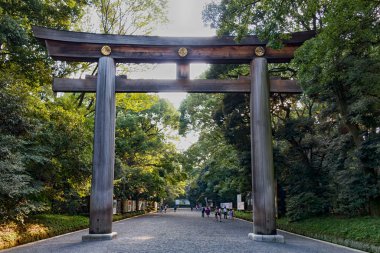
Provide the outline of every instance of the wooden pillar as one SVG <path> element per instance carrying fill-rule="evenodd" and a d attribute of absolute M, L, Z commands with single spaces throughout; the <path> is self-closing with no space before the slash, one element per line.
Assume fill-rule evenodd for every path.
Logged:
<path fill-rule="evenodd" d="M 117 234 L 112 232 L 113 198 L 114 161 L 115 155 L 115 65 L 115 61 L 110 57 L 101 57 L 99 60 L 99 67 L 97 81 L 95 124 L 94 138 L 93 169 L 91 189 L 90 208 L 90 227 L 89 231 L 90 235 L 82 239 L 111 239 Z M 99 236 L 91 236 L 93 235 L 101 235 Z"/>
<path fill-rule="evenodd" d="M 267 66 L 267 60 L 264 58 L 255 58 L 251 63 L 251 96 L 250 100 L 251 116 L 251 156 L 253 203 L 253 222 L 254 220 L 253 234 L 248 234 L 251 239 L 259 241 L 273 241 L 278 242 L 283 241 L 283 237 L 276 234 L 274 180 L 273 153 L 272 146 L 272 137 L 270 116 L 269 107 L 269 80 Z"/>
<path fill-rule="evenodd" d="M 180 80 L 187 80 L 189 79 L 190 71 L 190 65 L 187 63 L 178 63 L 177 66 L 177 79 Z"/>

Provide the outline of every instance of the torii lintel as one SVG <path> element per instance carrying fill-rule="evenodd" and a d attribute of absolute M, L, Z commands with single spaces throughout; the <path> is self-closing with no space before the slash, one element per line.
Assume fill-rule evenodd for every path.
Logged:
<path fill-rule="evenodd" d="M 45 44 L 51 57 L 56 60 L 61 60 L 85 62 L 97 62 L 104 54 L 109 54 L 116 62 L 131 63 L 156 63 L 169 62 L 184 63 L 197 62 L 229 64 L 227 63 L 241 64 L 245 63 L 248 64 L 256 57 L 265 57 L 269 63 L 281 63 L 288 62 L 293 58 L 295 50 L 305 41 L 315 36 L 315 31 L 310 31 L 298 32 L 289 34 L 289 39 L 283 41 L 284 47 L 278 50 L 266 47 L 267 41 L 262 41 L 256 36 L 248 36 L 239 42 L 234 41 L 236 38 L 232 36 L 212 37 L 171 37 L 149 36 L 121 35 L 98 34 L 90 33 L 66 31 L 33 26 L 33 30 L 34 36 Z"/>

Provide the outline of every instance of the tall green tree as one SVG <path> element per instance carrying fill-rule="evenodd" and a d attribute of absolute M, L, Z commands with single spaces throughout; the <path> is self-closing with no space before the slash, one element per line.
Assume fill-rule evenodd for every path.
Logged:
<path fill-rule="evenodd" d="M 115 190 L 117 198 L 130 199 L 138 199 L 159 200 L 165 198 L 173 198 L 183 193 L 184 184 L 182 183 L 186 176 L 178 162 L 177 153 L 174 146 L 171 142 L 173 131 L 178 128 L 178 113 L 172 105 L 167 101 L 152 95 L 147 95 L 151 101 L 151 105 L 141 110 L 127 110 L 123 107 L 118 107 L 117 113 L 116 130 L 116 156 L 117 160 L 115 178 Z"/>
<path fill-rule="evenodd" d="M 45 200 L 41 195 L 44 189 L 44 183 L 35 177 L 31 164 L 44 163 L 48 161 L 49 157 L 45 156 L 48 152 L 38 139 L 44 128 L 45 115 L 48 109 L 48 104 L 53 107 L 52 98 L 52 93 L 45 89 L 46 84 L 50 86 L 52 73 L 60 74 L 65 71 L 58 65 L 54 65 L 52 61 L 48 60 L 41 45 L 32 37 L 31 26 L 35 25 L 48 26 L 58 28 L 67 28 L 71 23 L 79 18 L 84 1 L 0 1 L 0 91 L 1 97 L 0 122 L 1 172 L 5 176 L 1 178 L 1 204 L 2 219 L 15 219 L 21 221 L 31 212 L 45 210 L 47 206 Z"/>
<path fill-rule="evenodd" d="M 378 159 L 367 152 L 378 154 L 379 144 L 379 77 L 379 1 L 357 1 L 345 0 L 323 1 L 251 1 L 223 1 L 209 5 L 204 12 L 204 19 L 219 30 L 219 34 L 234 34 L 241 38 L 248 34 L 256 34 L 263 39 L 267 39 L 270 47 L 281 47 L 280 40 L 287 37 L 286 33 L 304 30 L 316 30 L 316 37 L 305 43 L 296 54 L 293 67 L 306 94 L 316 103 L 320 103 L 319 109 L 313 113 L 312 131 L 318 131 L 325 143 L 312 143 L 316 148 L 321 150 L 323 155 L 322 168 L 329 170 L 331 177 L 330 185 L 333 190 L 330 211 L 345 214 L 379 213 L 379 180 L 377 170 L 379 163 Z M 294 206 L 301 206 L 300 201 Z M 299 136 L 305 136 L 300 131 Z"/>

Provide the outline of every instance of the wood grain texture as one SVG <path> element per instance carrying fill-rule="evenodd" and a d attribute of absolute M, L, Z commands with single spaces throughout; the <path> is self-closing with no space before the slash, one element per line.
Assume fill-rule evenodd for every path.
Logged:
<path fill-rule="evenodd" d="M 192 46 L 222 46 L 245 45 L 266 45 L 268 41 L 262 41 L 256 36 L 248 36 L 244 38 L 239 42 L 236 42 L 236 38 L 232 36 L 210 37 L 173 37 L 151 36 L 118 35 L 100 34 L 68 31 L 45 28 L 43 27 L 33 26 L 32 28 L 34 36 L 41 41 L 48 40 L 76 43 L 93 43 L 113 45 L 152 46 L 177 46 L 181 47 Z M 315 31 L 303 31 L 289 34 L 290 38 L 284 41 L 285 44 L 292 45 L 300 45 L 305 41 L 315 36 Z"/>
<path fill-rule="evenodd" d="M 89 234 L 108 234 L 112 232 L 113 196 L 114 163 L 115 155 L 115 109 L 115 64 L 113 59 L 109 57 L 103 57 L 99 59 L 99 66 L 97 82 L 96 105 L 94 139 L 93 164 L 93 170 L 91 187 L 90 208 L 90 225 Z"/>
<path fill-rule="evenodd" d="M 257 46 L 261 46 L 265 47 L 267 41 L 261 41 L 255 36 L 250 36 L 237 43 L 234 37 L 229 36 L 225 37 L 200 37 L 196 38 L 182 37 L 132 36 L 107 35 L 54 30 L 40 27 L 34 27 L 33 31 L 36 38 L 44 42 L 48 50 L 49 55 L 56 60 L 96 62 L 102 56 L 101 49 L 104 45 L 108 45 L 112 48 L 111 56 L 116 62 L 127 63 L 154 63 L 171 62 L 184 63 L 195 62 L 218 63 L 250 63 L 251 59 L 256 57 L 254 51 Z M 290 35 L 290 40 L 284 40 L 284 48 L 277 50 L 269 48 L 265 48 L 266 52 L 264 56 L 269 62 L 277 63 L 288 62 L 293 58 L 295 50 L 306 40 L 311 38 L 316 34 L 313 32 L 298 32 Z M 184 47 L 188 50 L 188 54 L 184 57 L 179 56 L 178 51 L 180 47 Z"/>
<path fill-rule="evenodd" d="M 235 92 L 239 93 L 249 93 L 251 90 L 251 83 L 250 79 L 226 80 L 172 80 L 132 79 L 127 79 L 119 77 L 116 77 L 116 92 L 133 92 L 137 93 L 148 92 L 178 92 L 201 93 L 231 93 Z M 53 91 L 58 92 L 96 92 L 96 77 L 89 77 L 85 79 L 76 79 L 54 78 Z M 302 93 L 302 89 L 297 84 L 296 80 L 281 80 L 275 79 L 270 81 L 270 93 L 283 93 L 298 94 Z"/>
<path fill-rule="evenodd" d="M 273 154 L 272 145 L 272 137 L 269 104 L 269 89 L 267 65 L 267 61 L 262 58 L 252 60 L 251 69 L 252 82 L 250 107 L 251 109 L 251 157 L 253 204 L 253 212 L 254 234 L 263 235 L 272 235 L 276 234 L 275 210 L 274 179 Z"/>
<path fill-rule="evenodd" d="M 145 46 L 113 45 L 111 55 L 117 63 L 158 63 L 175 62 L 179 63 L 184 62 L 191 63 L 189 62 L 213 63 L 224 64 L 229 63 L 240 64 L 249 63 L 252 59 L 256 57 L 254 53 L 256 46 L 217 46 L 219 47 L 211 46 L 202 47 L 198 46 L 188 46 L 188 54 L 185 58 L 178 55 L 179 46 Z M 46 46 L 48 50 L 49 56 L 56 60 L 60 60 L 86 62 L 96 62 L 102 56 L 101 49 L 104 44 L 69 43 L 58 41 L 46 40 Z M 291 45 L 287 45 L 279 50 L 267 48 L 264 56 L 270 63 L 279 63 L 288 62 L 294 57 L 294 53 L 298 46 Z"/>

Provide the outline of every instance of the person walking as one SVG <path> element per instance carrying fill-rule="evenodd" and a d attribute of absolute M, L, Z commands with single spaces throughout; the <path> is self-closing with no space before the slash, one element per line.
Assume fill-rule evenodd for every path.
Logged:
<path fill-rule="evenodd" d="M 218 213 L 217 211 L 218 216 L 217 220 L 218 218 L 220 222 L 222 222 L 221 217 L 222 209 L 220 208 L 218 208 Z"/>
<path fill-rule="evenodd" d="M 233 219 L 234 212 L 233 209 L 230 209 L 228 214 L 230 219 Z"/>
<path fill-rule="evenodd" d="M 217 222 L 218 220 L 218 210 L 219 210 L 217 206 L 215 209 L 215 218 Z"/>
<path fill-rule="evenodd" d="M 223 211 L 224 219 L 227 219 L 227 210 L 226 206 L 224 206 Z"/>
<path fill-rule="evenodd" d="M 204 219 L 205 209 L 203 206 L 201 211 L 202 215 L 202 219 L 203 217 Z"/>
<path fill-rule="evenodd" d="M 208 218 L 209 218 L 210 212 L 211 211 L 209 207 L 208 208 L 207 206 L 205 211 Z"/>

